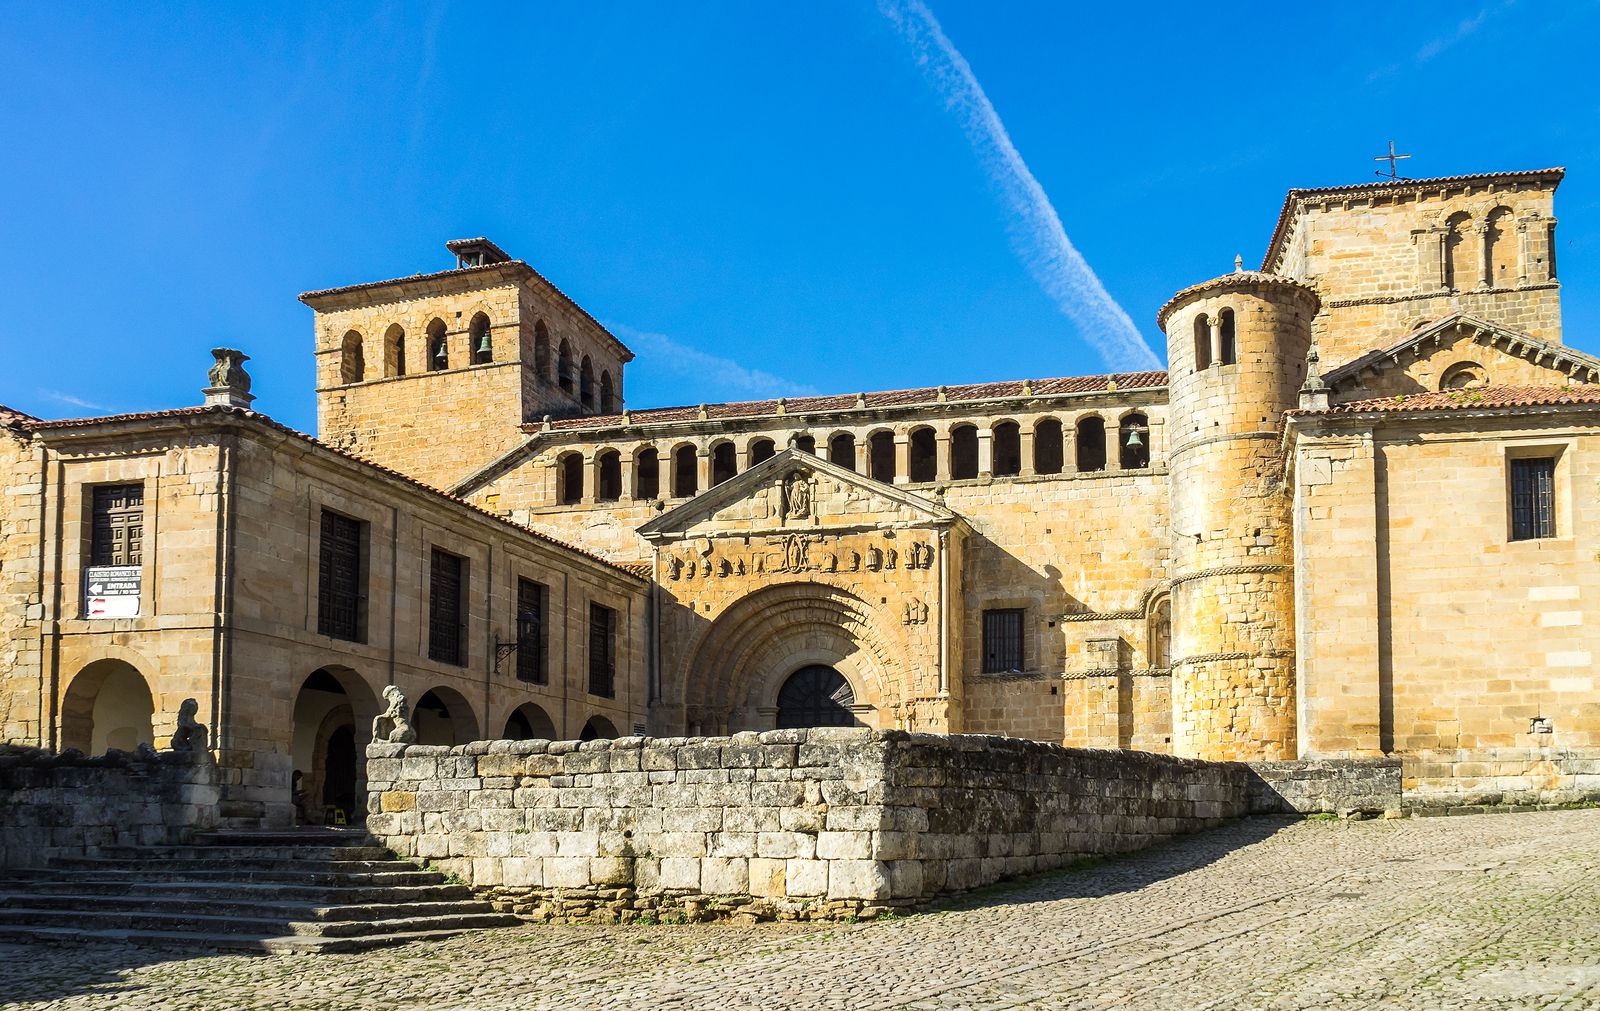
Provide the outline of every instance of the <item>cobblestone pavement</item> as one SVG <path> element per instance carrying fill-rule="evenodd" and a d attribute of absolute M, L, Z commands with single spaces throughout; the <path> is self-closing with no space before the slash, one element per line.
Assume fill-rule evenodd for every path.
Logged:
<path fill-rule="evenodd" d="M 177 950 L 119 947 L 0 946 L 0 1007 L 16 1008 L 225 1009 L 581 1009 L 585 1008 L 914 1009 L 1471 1009 L 1600 1008 L 1600 810 L 1348 823 L 1251 820 L 1144 853 L 991 889 L 947 911 L 858 925 L 524 927 L 357 955 L 196 957 Z"/>

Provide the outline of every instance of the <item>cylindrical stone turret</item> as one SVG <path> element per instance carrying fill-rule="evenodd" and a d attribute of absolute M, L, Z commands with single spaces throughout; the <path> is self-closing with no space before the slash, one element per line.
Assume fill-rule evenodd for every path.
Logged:
<path fill-rule="evenodd" d="M 1172 653 L 1173 751 L 1180 756 L 1222 760 L 1295 758 L 1294 607 L 1291 500 L 1283 484 L 1278 438 L 1283 411 L 1296 406 L 1319 298 L 1302 282 L 1273 275 L 1240 271 L 1180 291 L 1159 311 L 1158 322 L 1168 336 L 1171 529 L 1172 533 Z"/>

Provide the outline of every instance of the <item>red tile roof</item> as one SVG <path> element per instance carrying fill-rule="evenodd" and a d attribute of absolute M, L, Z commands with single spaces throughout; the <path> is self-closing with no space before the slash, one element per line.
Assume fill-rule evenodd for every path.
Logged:
<path fill-rule="evenodd" d="M 258 412 L 219 405 L 207 405 L 161 411 L 57 420 L 31 419 L 16 426 L 25 431 L 42 431 L 83 428 L 123 423 L 177 419 L 208 415 L 233 416 L 253 421 L 333 454 L 408 483 L 430 494 L 465 507 L 502 524 L 531 535 L 554 546 L 586 557 L 638 579 L 648 581 L 649 573 L 640 574 L 633 568 L 612 562 L 594 553 L 559 540 L 531 527 L 515 522 L 466 500 L 442 491 L 402 472 L 383 466 L 358 455 L 332 446 Z"/>
<path fill-rule="evenodd" d="M 1156 319 L 1158 328 L 1164 331 L 1167 316 L 1181 302 L 1196 294 L 1213 289 L 1220 289 L 1247 284 L 1281 286 L 1300 290 L 1310 295 L 1314 302 L 1321 303 L 1314 288 L 1301 280 L 1281 275 L 1254 271 L 1237 270 L 1230 273 L 1184 288 L 1172 296 L 1158 311 Z"/>
<path fill-rule="evenodd" d="M 32 416 L 0 404 L 0 427 L 13 427 L 25 423 L 34 422 L 40 420 Z"/>
<path fill-rule="evenodd" d="M 1461 175 L 1420 179 L 1388 179 L 1365 183 L 1315 188 L 1289 189 L 1263 259 L 1261 270 L 1266 271 L 1272 267 L 1274 255 L 1286 231 L 1296 201 L 1307 198 L 1318 198 L 1349 194 L 1363 195 L 1380 192 L 1411 192 L 1443 186 L 1510 181 L 1523 178 L 1534 180 L 1553 179 L 1558 186 L 1564 175 L 1564 168 L 1557 167 L 1544 169 Z"/>
<path fill-rule="evenodd" d="M 1567 386 L 1492 386 L 1349 402 L 1321 411 L 1293 411 L 1288 413 L 1299 416 L 1341 415 L 1373 412 L 1402 413 L 1439 411 L 1528 408 L 1571 405 L 1600 406 L 1600 385 L 1582 384 Z"/>
<path fill-rule="evenodd" d="M 1113 381 L 1118 389 L 1158 389 L 1166 385 L 1168 375 L 1164 370 L 1134 373 L 1008 381 L 943 387 L 946 402 L 960 402 L 1106 391 Z M 784 413 L 793 415 L 854 409 L 858 407 L 858 394 L 836 395 L 784 398 Z M 863 394 L 865 409 L 937 403 L 940 387 L 874 392 Z M 708 419 L 724 419 L 776 415 L 780 400 L 767 400 L 703 405 Z M 698 420 L 701 406 L 677 406 L 627 412 L 627 423 L 632 425 Z M 625 423 L 622 414 L 577 417 L 553 421 L 550 426 L 557 430 L 613 427 Z M 524 426 L 525 430 L 538 431 L 542 426 L 536 423 Z M 1031 392 L 1024 393 L 1025 381 Z"/>

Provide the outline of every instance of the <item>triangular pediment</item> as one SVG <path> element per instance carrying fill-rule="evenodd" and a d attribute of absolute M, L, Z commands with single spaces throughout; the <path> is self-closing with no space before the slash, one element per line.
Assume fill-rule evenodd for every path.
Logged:
<path fill-rule="evenodd" d="M 1411 332 L 1388 347 L 1371 351 L 1329 372 L 1322 377 L 1331 392 L 1334 403 L 1388 396 L 1408 396 L 1479 385 L 1528 386 L 1600 382 L 1600 360 L 1562 345 L 1463 313 L 1455 313 Z"/>
<path fill-rule="evenodd" d="M 639 527 L 639 534 L 651 542 L 689 537 L 743 536 L 801 532 L 841 534 L 870 529 L 947 527 L 960 521 L 956 513 L 936 501 L 896 488 L 800 450 L 787 449 Z"/>

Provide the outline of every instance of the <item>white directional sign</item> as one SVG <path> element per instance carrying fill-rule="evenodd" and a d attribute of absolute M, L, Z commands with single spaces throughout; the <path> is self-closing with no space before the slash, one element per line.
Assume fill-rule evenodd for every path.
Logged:
<path fill-rule="evenodd" d="M 100 619 L 134 617 L 139 614 L 142 585 L 142 570 L 140 566 L 92 566 L 86 569 L 84 618 Z"/>

